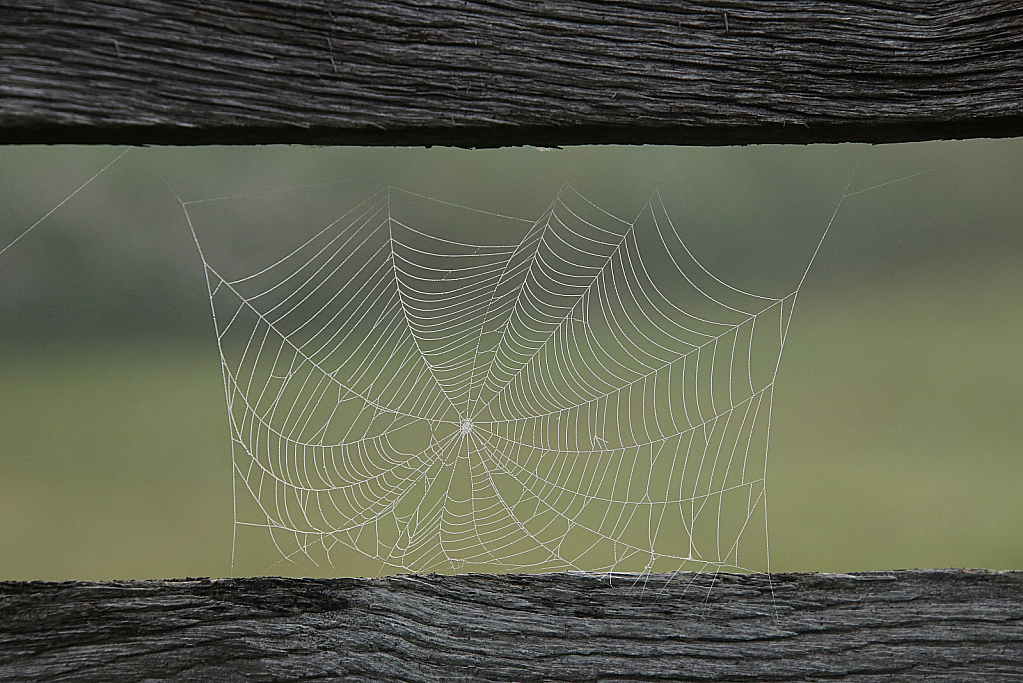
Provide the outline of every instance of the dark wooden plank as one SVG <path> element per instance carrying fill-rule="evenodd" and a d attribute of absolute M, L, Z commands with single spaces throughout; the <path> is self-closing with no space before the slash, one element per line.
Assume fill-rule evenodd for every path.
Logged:
<path fill-rule="evenodd" d="M 438 0 L 428 3 L 363 0 L 0 0 L 0 143 L 235 144 L 272 143 L 498 146 L 598 143 L 720 144 L 890 141 L 1023 135 L 1023 7 L 1018 0 L 928 0 L 811 2 L 796 0 L 637 0 L 623 4 L 577 0 Z"/>
<path fill-rule="evenodd" d="M 655 681 L 817 680 L 850 681 L 1019 681 L 1023 672 L 1023 572 L 938 570 L 855 574 L 713 575 L 596 576 L 587 574 L 427 576 L 329 580 L 268 578 L 90 583 L 0 583 L 0 681 L 274 680 L 339 679 L 358 681 Z"/>

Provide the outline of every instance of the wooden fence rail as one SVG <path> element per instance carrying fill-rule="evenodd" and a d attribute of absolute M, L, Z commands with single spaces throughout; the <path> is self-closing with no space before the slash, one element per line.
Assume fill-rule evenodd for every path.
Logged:
<path fill-rule="evenodd" d="M 89 583 L 0 583 L 0 681 L 290 681 L 313 680 L 376 681 L 855 681 L 1006 682 L 1023 680 L 1023 573 L 943 570 L 834 574 L 721 575 L 707 574 L 598 576 L 589 574 L 404 576 L 375 579 L 285 579 L 277 578 Z"/>
<path fill-rule="evenodd" d="M 1023 6 L 1016 0 L 927 0 L 810 2 L 803 0 L 641 0 L 619 3 L 578 0 L 437 0 L 428 3 L 357 0 L 1 0 L 0 5 L 0 143 L 456 145 L 466 147 L 600 143 L 714 145 L 867 141 L 886 142 L 945 138 L 1017 136 L 1023 134 Z"/>

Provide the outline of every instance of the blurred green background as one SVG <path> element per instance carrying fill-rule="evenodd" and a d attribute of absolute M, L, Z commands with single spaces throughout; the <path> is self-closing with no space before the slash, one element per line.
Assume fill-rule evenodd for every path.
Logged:
<path fill-rule="evenodd" d="M 277 190 L 281 201 L 239 199 L 233 212 L 201 226 L 244 271 L 319 226 L 324 209 L 294 201 L 287 188 L 320 184 L 327 195 L 390 183 L 446 201 L 528 218 L 539 216 L 565 181 L 617 216 L 632 219 L 656 186 L 696 252 L 713 271 L 746 288 L 782 295 L 793 288 L 841 200 L 833 225 L 800 295 L 777 382 L 768 474 L 771 571 L 847 571 L 915 567 L 1023 568 L 1023 358 L 1023 139 L 887 145 L 728 148 L 600 147 L 488 150 L 259 147 L 255 148 L 134 149 L 0 255 L 0 580 L 145 578 L 193 576 L 374 574 L 377 566 L 357 561 L 336 568 L 282 563 L 264 531 L 241 530 L 232 570 L 232 476 L 223 386 L 202 269 L 179 202 Z M 9 244 L 121 152 L 123 147 L 0 147 L 0 249 Z M 752 529 L 745 543 L 763 543 L 763 530 Z"/>

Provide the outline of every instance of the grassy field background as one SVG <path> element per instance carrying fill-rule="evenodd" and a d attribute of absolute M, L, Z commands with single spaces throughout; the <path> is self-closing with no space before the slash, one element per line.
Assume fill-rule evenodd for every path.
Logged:
<path fill-rule="evenodd" d="M 984 181 L 964 171 L 912 214 L 925 219 L 965 200 L 947 189 L 974 194 L 975 203 L 1010 202 L 987 226 L 968 225 L 970 213 L 959 219 L 963 231 L 908 265 L 887 263 L 894 251 L 912 252 L 919 235 L 883 234 L 854 248 L 840 236 L 813 269 L 799 300 L 778 380 L 768 474 L 771 569 L 775 571 L 848 571 L 916 567 L 1023 568 L 1023 355 L 1023 261 L 1016 242 L 997 242 L 982 236 L 1021 234 L 1017 196 L 1022 196 L 1020 143 L 994 155 L 1001 165 Z M 275 574 L 294 575 L 373 575 L 379 565 L 354 557 L 333 568 L 283 563 L 263 532 L 242 530 L 233 569 L 231 456 L 220 368 L 196 264 L 177 254 L 175 244 L 159 251 L 165 260 L 180 260 L 190 279 L 138 294 L 138 300 L 171 300 L 172 316 L 146 325 L 147 315 L 111 312 L 115 330 L 92 330 L 80 304 L 23 304 L 65 321 L 51 330 L 43 314 L 30 326 L 11 312 L 0 345 L 0 580 L 141 578 Z M 0 287 L 12 311 L 15 295 L 24 298 L 32 262 L 14 249 L 0 256 Z M 9 183 L 2 207 L 7 241 L 27 219 L 66 196 L 67 187 L 48 190 L 24 213 L 13 207 L 17 184 Z M 157 237 L 140 237 L 127 220 L 131 252 L 105 257 L 118 264 L 152 250 Z M 867 231 L 882 231 L 870 211 L 855 215 Z M 859 251 L 882 265 L 865 267 L 847 259 Z M 38 249 L 51 249 L 54 238 L 40 225 Z M 849 170 L 844 162 L 828 181 L 833 187 Z M 834 208 L 834 193 L 820 200 L 824 213 Z M 907 164 L 907 170 L 935 167 L 932 161 Z M 26 156 L 6 158 L 23 170 Z M 754 529 L 749 542 L 758 543 L 763 532 Z M 22 326 L 43 331 L 18 336 Z M 753 204 L 769 201 L 754 192 Z"/>

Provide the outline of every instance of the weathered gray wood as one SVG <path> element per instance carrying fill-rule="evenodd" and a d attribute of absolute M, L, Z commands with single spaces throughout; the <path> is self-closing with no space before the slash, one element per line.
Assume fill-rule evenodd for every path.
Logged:
<path fill-rule="evenodd" d="M 598 143 L 725 144 L 863 141 L 875 142 L 1023 135 L 1023 5 L 1017 0 L 927 0 L 810 2 L 802 0 L 636 0 L 625 4 L 577 0 L 436 0 L 430 3 L 351 0 L 0 0 L 0 143 L 234 144 L 273 143 L 499 146 Z"/>
<path fill-rule="evenodd" d="M 851 681 L 1023 681 L 1023 572 L 940 570 L 854 574 L 712 575 L 599 576 L 586 574 L 429 576 L 328 580 L 268 578 L 94 583 L 0 583 L 0 681 L 275 680 L 336 679 L 368 681 L 654 681 L 818 680 Z"/>

